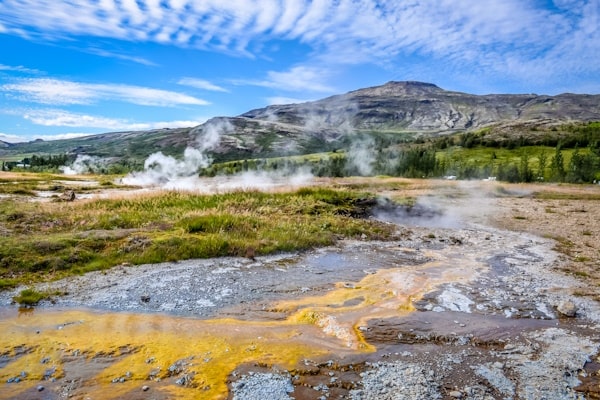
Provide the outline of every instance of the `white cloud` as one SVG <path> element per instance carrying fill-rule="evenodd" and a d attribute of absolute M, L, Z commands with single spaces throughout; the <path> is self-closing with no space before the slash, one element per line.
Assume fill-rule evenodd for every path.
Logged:
<path fill-rule="evenodd" d="M 27 141 L 23 137 L 16 135 L 1 133 L 0 134 L 0 141 L 1 141 L 9 143 L 15 143 Z"/>
<path fill-rule="evenodd" d="M 295 104 L 307 102 L 312 100 L 301 99 L 286 97 L 270 97 L 266 99 L 269 105 L 276 105 Z"/>
<path fill-rule="evenodd" d="M 90 136 L 90 133 L 62 133 L 64 134 L 48 135 L 40 135 L 34 136 L 34 140 L 37 139 L 41 139 L 47 141 L 58 140 L 69 139 L 73 139 L 88 136 Z"/>
<path fill-rule="evenodd" d="M 15 82 L 0 86 L 0 90 L 12 93 L 16 93 L 16 97 L 24 101 L 57 105 L 82 104 L 91 104 L 98 101 L 105 100 L 119 101 L 148 106 L 161 106 L 198 105 L 209 105 L 207 101 L 181 93 L 145 87 L 116 84 L 94 84 L 44 78 L 32 78 L 30 79 L 20 79 Z"/>
<path fill-rule="evenodd" d="M 205 90 L 223 92 L 229 92 L 228 90 L 220 86 L 214 84 L 206 80 L 195 78 L 188 77 L 184 77 L 177 82 L 178 84 L 192 87 Z"/>
<path fill-rule="evenodd" d="M 107 131 L 116 130 L 145 130 L 167 128 L 194 127 L 206 121 L 206 119 L 197 120 L 177 121 L 146 122 L 142 123 L 129 121 L 124 119 L 117 119 L 91 115 L 68 112 L 68 111 L 53 109 L 45 109 L 43 110 L 30 110 L 23 113 L 23 118 L 30 121 L 35 124 L 45 126 L 91 128 L 102 129 Z"/>
<path fill-rule="evenodd" d="M 152 61 L 142 57 L 137 57 L 119 53 L 108 51 L 103 49 L 95 48 L 87 48 L 86 52 L 97 55 L 102 57 L 113 58 L 119 59 L 136 63 L 148 66 L 158 66 L 158 64 Z"/>
<path fill-rule="evenodd" d="M 545 7 L 546 2 L 527 0 L 496 0 L 478 1 L 434 0 L 387 1 L 379 0 L 228 0 L 120 0 L 77 1 L 61 0 L 5 0 L 0 3 L 0 29 L 6 33 L 28 37 L 36 35 L 51 38 L 85 35 L 131 41 L 152 42 L 250 55 L 252 49 L 264 48 L 261 44 L 273 39 L 298 41 L 312 49 L 308 58 L 334 63 L 400 63 L 411 55 L 435 59 L 439 65 L 452 66 L 457 70 L 467 65 L 500 75 L 519 78 L 521 73 L 531 71 L 525 79 L 541 72 L 541 80 L 564 76 L 573 71 L 597 74 L 600 63 L 600 3 L 596 0 L 555 0 L 556 9 Z M 261 85 L 279 88 L 284 73 L 273 72 Z M 317 86 L 314 91 L 327 91 Z M 291 83 L 292 90 L 300 85 Z M 308 63 L 296 60 L 297 65 Z"/>
<path fill-rule="evenodd" d="M 240 85 L 249 85 L 265 87 L 288 91 L 307 92 L 305 91 L 326 93 L 336 91 L 333 87 L 325 83 L 331 75 L 331 70 L 319 67 L 305 66 L 300 65 L 292 68 L 286 71 L 268 71 L 266 79 L 260 80 L 233 80 L 232 83 Z"/>
<path fill-rule="evenodd" d="M 20 65 L 18 66 L 12 66 L 1 64 L 0 65 L 0 71 L 8 71 L 25 73 L 30 74 L 39 74 L 40 72 L 39 70 L 33 69 L 28 68 Z"/>
<path fill-rule="evenodd" d="M 15 83 L 5 84 L 0 87 L 1 90 L 11 93 L 17 93 L 17 96 L 20 100 L 51 104 L 85 104 L 90 103 L 94 95 L 93 91 L 83 85 L 72 82 L 41 78 L 42 79 L 23 79 L 19 80 Z"/>

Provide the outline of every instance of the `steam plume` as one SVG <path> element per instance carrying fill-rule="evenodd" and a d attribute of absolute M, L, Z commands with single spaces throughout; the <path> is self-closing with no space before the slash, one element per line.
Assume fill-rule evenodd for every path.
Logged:
<path fill-rule="evenodd" d="M 145 161 L 143 171 L 132 173 L 123 178 L 122 183 L 141 186 L 157 186 L 173 188 L 179 188 L 178 182 L 181 182 L 181 188 L 188 188 L 192 182 L 197 173 L 199 168 L 203 168 L 207 167 L 212 163 L 212 159 L 207 155 L 207 152 L 216 148 L 219 143 L 221 135 L 234 129 L 227 120 L 221 119 L 214 119 L 199 127 L 191 131 L 191 134 L 197 134 L 195 141 L 198 147 L 187 147 L 184 152 L 182 160 L 178 160 L 173 157 L 164 155 L 162 152 L 152 153 Z"/>
<path fill-rule="evenodd" d="M 207 152 L 217 148 L 223 135 L 235 129 L 227 119 L 214 119 L 195 129 L 190 133 L 197 134 L 195 141 L 197 146 L 186 148 L 181 160 L 165 155 L 161 152 L 150 155 L 145 162 L 143 171 L 130 174 L 122 179 L 122 183 L 140 186 L 151 187 L 158 187 L 171 190 L 188 190 L 208 193 L 255 189 L 266 190 L 281 186 L 302 186 L 307 184 L 311 181 L 313 176 L 307 168 L 294 171 L 287 169 L 272 171 L 247 171 L 231 176 L 220 176 L 213 178 L 200 178 L 197 170 L 210 166 L 212 161 Z"/>
<path fill-rule="evenodd" d="M 375 161 L 375 145 L 374 140 L 370 137 L 361 138 L 353 140 L 347 154 L 348 167 L 357 171 L 360 176 L 369 176 L 373 175 L 373 165 Z"/>
<path fill-rule="evenodd" d="M 106 168 L 109 163 L 109 159 L 92 156 L 79 154 L 73 163 L 69 166 L 63 166 L 59 168 L 65 175 L 74 175 L 90 173 L 99 173 Z"/>

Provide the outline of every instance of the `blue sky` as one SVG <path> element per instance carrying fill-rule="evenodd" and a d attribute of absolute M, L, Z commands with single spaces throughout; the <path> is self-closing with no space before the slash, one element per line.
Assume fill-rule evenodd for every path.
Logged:
<path fill-rule="evenodd" d="M 232 116 L 267 105 L 314 100 L 364 87 L 379 85 L 391 80 L 416 80 L 434 83 L 445 89 L 475 93 L 522 93 L 555 94 L 566 92 L 600 94 L 600 0 L 411 0 L 401 1 L 343 0 L 0 0 L 0 140 L 12 142 L 42 138 L 47 140 L 103 132 L 197 125 L 214 116 Z"/>

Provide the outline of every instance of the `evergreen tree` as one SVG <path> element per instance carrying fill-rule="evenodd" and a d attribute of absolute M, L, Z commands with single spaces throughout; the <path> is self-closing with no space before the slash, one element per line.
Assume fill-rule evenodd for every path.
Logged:
<path fill-rule="evenodd" d="M 530 169 L 529 164 L 529 154 L 525 151 L 523 151 L 520 158 L 519 176 L 519 180 L 522 182 L 531 182 L 533 179 L 533 171 Z"/>
<path fill-rule="evenodd" d="M 547 161 L 547 156 L 545 152 L 541 152 L 538 158 L 538 162 L 537 179 L 540 180 L 545 180 L 545 173 Z"/>
<path fill-rule="evenodd" d="M 560 144 L 555 147 L 555 153 L 550 165 L 551 175 L 551 180 L 560 182 L 564 181 L 565 177 L 564 159 L 562 152 Z"/>

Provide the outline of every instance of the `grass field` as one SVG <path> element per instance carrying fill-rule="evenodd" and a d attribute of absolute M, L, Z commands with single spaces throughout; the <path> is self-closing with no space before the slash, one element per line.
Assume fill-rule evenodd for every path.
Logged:
<path fill-rule="evenodd" d="M 116 194 L 109 198 L 84 199 L 73 202 L 47 201 L 31 201 L 36 190 L 50 185 L 48 176 L 33 174 L 4 176 L 4 197 L 0 198 L 0 288 L 12 287 L 18 284 L 52 279 L 93 270 L 105 269 L 122 263 L 139 264 L 233 255 L 250 257 L 277 252 L 297 250 L 333 244 L 339 238 L 387 239 L 393 236 L 394 230 L 391 226 L 363 218 L 365 204 L 372 203 L 374 196 L 365 192 L 345 189 L 308 188 L 284 193 L 269 193 L 245 191 L 211 195 L 201 195 L 189 192 L 159 191 L 134 196 Z"/>

